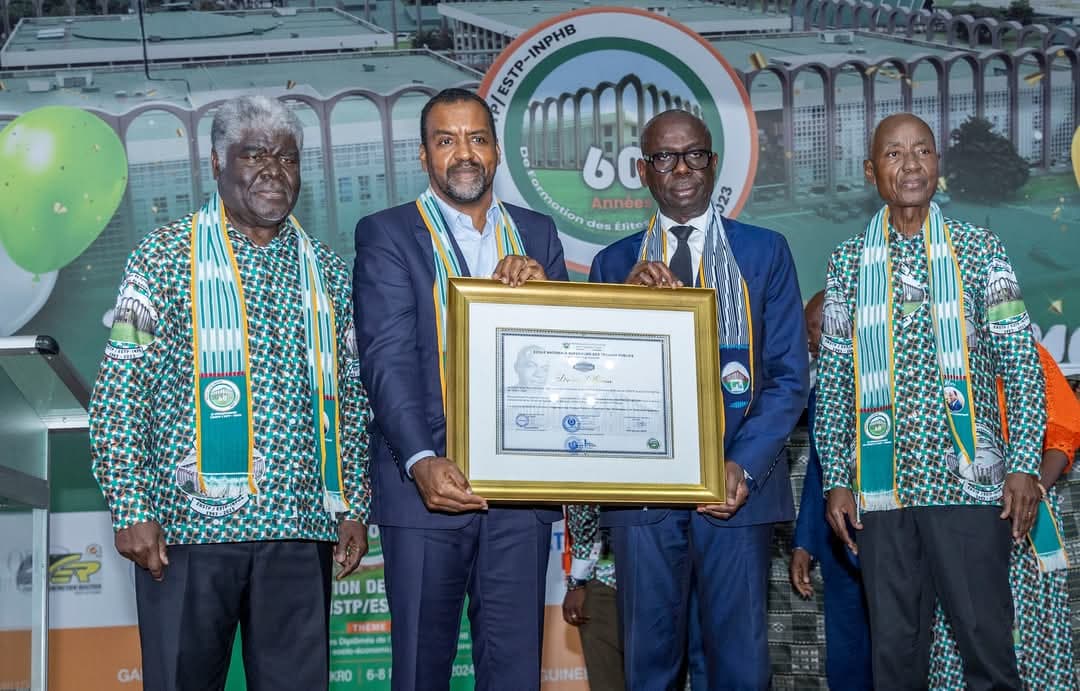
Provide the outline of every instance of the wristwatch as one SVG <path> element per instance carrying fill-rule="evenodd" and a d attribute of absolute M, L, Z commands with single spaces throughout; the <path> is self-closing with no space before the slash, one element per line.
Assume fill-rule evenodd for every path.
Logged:
<path fill-rule="evenodd" d="M 577 590 L 585 587 L 588 582 L 588 580 L 577 579 L 571 575 L 567 575 L 566 580 L 566 589 L 569 591 Z"/>

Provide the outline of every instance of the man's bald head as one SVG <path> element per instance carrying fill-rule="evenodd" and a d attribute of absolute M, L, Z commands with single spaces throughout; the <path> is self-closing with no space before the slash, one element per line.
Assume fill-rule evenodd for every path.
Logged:
<path fill-rule="evenodd" d="M 641 142 L 642 158 L 637 161 L 638 176 L 648 187 L 662 214 L 680 224 L 685 223 L 702 214 L 708 209 L 714 184 L 718 158 L 712 151 L 711 136 L 705 123 L 699 118 L 688 112 L 680 110 L 669 110 L 655 116 L 648 121 L 642 131 Z M 693 159 L 687 159 L 687 154 L 693 154 Z"/>
<path fill-rule="evenodd" d="M 873 159 L 877 154 L 880 146 L 884 146 L 892 135 L 905 124 L 913 125 L 923 130 L 928 137 L 931 144 L 936 147 L 936 141 L 933 131 L 926 122 L 914 114 L 907 112 L 891 114 L 880 121 L 875 128 L 870 142 L 869 153 L 869 158 Z"/>
<path fill-rule="evenodd" d="M 927 123 L 911 113 L 898 113 L 883 119 L 875 129 L 868 158 L 864 162 L 864 178 L 876 187 L 880 196 L 890 209 L 890 223 L 900 223 L 900 232 L 913 232 L 921 227 L 938 184 L 939 168 L 939 157 L 933 132 Z"/>
<path fill-rule="evenodd" d="M 673 127 L 688 128 L 692 132 L 701 136 L 706 143 L 704 148 L 711 149 L 711 134 L 703 120 L 684 110 L 671 109 L 656 115 L 647 122 L 642 130 L 640 144 L 642 151 L 646 153 L 653 153 L 652 145 L 657 132 Z"/>

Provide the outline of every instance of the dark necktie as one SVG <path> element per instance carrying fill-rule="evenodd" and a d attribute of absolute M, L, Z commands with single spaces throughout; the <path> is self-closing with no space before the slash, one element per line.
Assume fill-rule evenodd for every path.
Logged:
<path fill-rule="evenodd" d="M 676 278 L 682 281 L 685 286 L 691 287 L 695 285 L 693 268 L 691 262 L 691 252 L 688 244 L 688 240 L 694 229 L 692 226 L 681 225 L 670 228 L 670 232 L 677 238 L 679 244 L 670 259 L 669 267 Z"/>

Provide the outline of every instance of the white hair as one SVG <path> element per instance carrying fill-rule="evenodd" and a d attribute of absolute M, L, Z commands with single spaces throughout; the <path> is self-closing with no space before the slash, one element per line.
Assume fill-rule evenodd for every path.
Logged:
<path fill-rule="evenodd" d="M 240 141 L 244 132 L 250 130 L 266 131 L 274 134 L 285 133 L 293 137 L 299 150 L 303 145 L 303 126 L 296 114 L 280 101 L 263 95 L 252 95 L 235 98 L 225 102 L 216 110 L 211 127 L 211 145 L 218 158 L 219 166 L 225 168 L 228 148 Z"/>

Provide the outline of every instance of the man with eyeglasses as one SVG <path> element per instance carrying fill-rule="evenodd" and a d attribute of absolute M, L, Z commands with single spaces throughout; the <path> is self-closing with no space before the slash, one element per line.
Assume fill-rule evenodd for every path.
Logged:
<path fill-rule="evenodd" d="M 601 250 L 592 263 L 590 282 L 624 282 L 660 288 L 705 287 L 717 291 L 721 374 L 724 408 L 726 495 L 723 503 L 688 508 L 650 507 L 604 509 L 600 524 L 612 527 L 627 689 L 673 689 L 685 656 L 692 586 L 697 597 L 709 689 L 767 689 L 770 677 L 766 624 L 766 598 L 772 524 L 795 517 L 786 461 L 782 456 L 787 438 L 805 406 L 808 392 L 808 358 L 803 308 L 793 260 L 785 239 L 778 233 L 725 218 L 711 199 L 718 161 L 706 123 L 685 111 L 671 110 L 653 117 L 641 132 L 643 157 L 636 166 L 659 207 L 646 228 Z"/>

